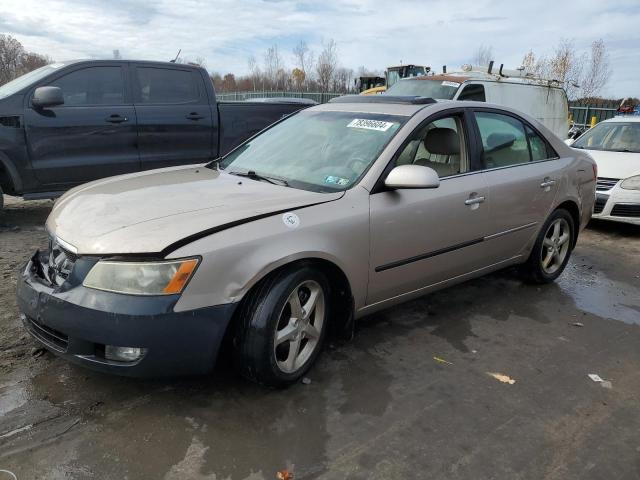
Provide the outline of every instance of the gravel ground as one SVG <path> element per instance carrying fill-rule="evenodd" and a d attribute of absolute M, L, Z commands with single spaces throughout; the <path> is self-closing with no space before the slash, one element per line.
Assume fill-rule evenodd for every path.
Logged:
<path fill-rule="evenodd" d="M 6 197 L 6 210 L 0 214 L 0 414 L 0 469 L 11 470 L 18 479 L 272 479 L 285 468 L 297 478 L 352 479 L 640 479 L 640 227 L 597 223 L 583 232 L 568 268 L 557 283 L 542 287 L 523 285 L 511 270 L 459 285 L 361 320 L 354 341 L 329 345 L 306 382 L 282 391 L 266 390 L 238 379 L 223 362 L 213 376 L 191 379 L 144 381 L 107 376 L 76 367 L 40 349 L 20 326 L 14 290 L 19 268 L 47 240 L 43 226 L 52 202 L 20 202 Z M 610 384 L 595 383 L 586 375 L 596 373 Z"/>

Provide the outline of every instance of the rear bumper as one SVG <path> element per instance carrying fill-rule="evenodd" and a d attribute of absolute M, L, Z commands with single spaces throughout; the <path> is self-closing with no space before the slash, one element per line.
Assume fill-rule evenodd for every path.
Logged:
<path fill-rule="evenodd" d="M 175 313 L 172 309 L 180 296 L 166 296 L 144 297 L 118 294 L 86 288 L 80 284 L 65 289 L 66 284 L 54 289 L 47 285 L 36 275 L 32 259 L 25 267 L 18 279 L 17 298 L 23 322 L 29 333 L 51 352 L 77 364 L 104 372 L 137 377 L 152 377 L 203 374 L 212 370 L 225 332 L 237 304 L 222 305 Z M 146 350 L 140 359 L 129 362 L 114 361 L 105 358 L 105 345 L 142 348 Z"/>

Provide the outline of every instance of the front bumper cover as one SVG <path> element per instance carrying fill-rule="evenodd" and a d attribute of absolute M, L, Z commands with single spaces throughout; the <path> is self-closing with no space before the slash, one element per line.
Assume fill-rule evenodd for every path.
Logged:
<path fill-rule="evenodd" d="M 79 257 L 68 280 L 58 287 L 50 286 L 42 276 L 43 264 L 40 254 L 36 254 L 23 269 L 18 279 L 17 298 L 23 321 L 28 331 L 50 351 L 75 363 L 101 371 L 129 376 L 145 377 L 175 376 L 207 373 L 212 370 L 225 332 L 237 304 L 220 305 L 190 311 L 174 312 L 173 308 L 180 295 L 143 297 L 106 292 L 83 287 L 81 280 L 97 259 Z M 106 359 L 104 355 L 105 345 L 145 348 L 147 352 L 139 359 L 132 362 L 119 362 Z"/>

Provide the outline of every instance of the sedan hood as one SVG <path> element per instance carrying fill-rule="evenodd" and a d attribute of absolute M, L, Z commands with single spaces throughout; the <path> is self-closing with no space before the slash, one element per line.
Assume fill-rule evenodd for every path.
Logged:
<path fill-rule="evenodd" d="M 596 161 L 598 168 L 598 177 L 622 179 L 636 175 L 640 175 L 640 153 L 626 152 L 619 152 L 596 150 L 584 150 Z"/>
<path fill-rule="evenodd" d="M 99 180 L 73 189 L 59 199 L 47 221 L 47 228 L 50 233 L 76 248 L 78 254 L 108 254 L 159 253 L 174 243 L 207 230 L 259 216 L 336 200 L 344 193 L 318 193 L 280 186 L 224 173 L 202 166 L 190 166 L 151 171 Z"/>

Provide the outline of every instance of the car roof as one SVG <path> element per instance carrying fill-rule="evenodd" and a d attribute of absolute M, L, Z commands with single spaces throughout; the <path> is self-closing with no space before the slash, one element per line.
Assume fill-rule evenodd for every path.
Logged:
<path fill-rule="evenodd" d="M 166 66 L 176 66 L 190 68 L 200 68 L 200 66 L 196 64 L 186 63 L 176 63 L 168 61 L 139 60 L 132 59 L 72 59 L 74 60 L 58 61 L 54 62 L 54 64 L 67 66 L 68 65 L 88 63 L 90 64 L 111 63 L 115 62 L 122 63 L 132 63 L 153 65 Z"/>
<path fill-rule="evenodd" d="M 410 117 L 424 108 L 435 104 L 425 104 L 395 103 L 383 103 L 379 102 L 371 103 L 357 103 L 328 103 L 308 108 L 306 111 L 326 111 L 372 113 L 377 114 L 382 114 L 406 116 Z"/>
<path fill-rule="evenodd" d="M 605 120 L 599 123 L 614 123 L 625 122 L 623 123 L 632 122 L 640 122 L 640 115 L 619 115 L 612 118 Z"/>

